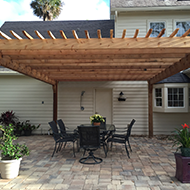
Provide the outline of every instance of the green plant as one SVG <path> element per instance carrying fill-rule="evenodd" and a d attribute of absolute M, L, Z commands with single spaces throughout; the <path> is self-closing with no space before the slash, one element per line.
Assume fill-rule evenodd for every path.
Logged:
<path fill-rule="evenodd" d="M 95 115 L 90 116 L 90 119 L 91 123 L 98 122 L 105 122 L 105 121 L 102 116 L 98 114 L 93 114 Z"/>
<path fill-rule="evenodd" d="M 7 126 L 10 124 L 16 125 L 15 124 L 18 120 L 18 118 L 13 111 L 7 111 L 2 113 L 1 112 L 0 123 L 1 124 Z"/>
<path fill-rule="evenodd" d="M 14 128 L 12 124 L 9 124 L 9 126 L 1 126 L 0 124 L 0 130 L 2 130 L 4 132 L 3 137 L 0 138 L 0 142 L 1 158 L 3 160 L 9 160 L 18 159 L 24 156 L 24 155 L 28 156 L 29 154 L 29 150 L 27 146 L 25 145 L 21 145 L 17 143 L 18 144 L 13 144 L 13 141 L 17 139 L 13 132 L 14 132 Z"/>
<path fill-rule="evenodd" d="M 177 149 L 184 148 L 190 148 L 190 136 L 189 127 L 185 122 L 184 126 L 182 123 L 182 127 L 184 128 L 180 129 L 176 129 L 176 131 L 174 131 L 174 135 L 169 139 L 173 141 L 173 147 L 176 146 L 177 146 L 176 152 L 177 151 L 179 150 Z"/>
<path fill-rule="evenodd" d="M 28 130 L 32 131 L 39 128 L 41 124 L 37 125 L 37 126 L 33 124 L 30 123 L 30 120 L 26 120 L 26 121 L 22 123 L 22 129 L 24 130 Z"/>

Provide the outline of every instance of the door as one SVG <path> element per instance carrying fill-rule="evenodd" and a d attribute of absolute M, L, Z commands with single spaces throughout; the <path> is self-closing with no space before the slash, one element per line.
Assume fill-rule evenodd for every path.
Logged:
<path fill-rule="evenodd" d="M 112 90 L 110 89 L 95 89 L 95 113 L 97 113 L 103 116 L 104 117 L 106 117 L 106 123 L 107 123 L 111 124 L 112 122 Z"/>

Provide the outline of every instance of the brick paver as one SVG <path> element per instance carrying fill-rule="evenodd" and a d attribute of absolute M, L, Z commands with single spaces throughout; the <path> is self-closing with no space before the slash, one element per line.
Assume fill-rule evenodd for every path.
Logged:
<path fill-rule="evenodd" d="M 28 190 L 37 189 L 48 189 L 57 190 L 61 189 L 74 190 L 123 190 L 121 189 L 133 190 L 190 190 L 190 184 L 184 184 L 178 181 L 175 177 L 175 159 L 173 153 L 176 149 L 172 148 L 172 143 L 166 139 L 160 139 L 155 137 L 151 139 L 147 137 L 131 137 L 130 141 L 133 150 L 130 154 L 131 159 L 128 158 L 125 151 L 125 147 L 122 145 L 113 145 L 113 148 L 108 153 L 107 159 L 102 148 L 98 150 L 94 154 L 104 159 L 102 163 L 97 165 L 84 165 L 78 162 L 84 151 L 77 152 L 75 158 L 73 157 L 72 150 L 72 144 L 67 143 L 67 146 L 59 152 L 55 154 L 53 158 L 51 157 L 54 147 L 54 141 L 52 136 L 46 135 L 34 135 L 25 137 L 21 136 L 17 141 L 20 143 L 24 143 L 30 148 L 30 156 L 24 157 L 21 164 L 20 173 L 17 178 L 10 180 L 0 179 L 0 189 L 24 189 Z"/>

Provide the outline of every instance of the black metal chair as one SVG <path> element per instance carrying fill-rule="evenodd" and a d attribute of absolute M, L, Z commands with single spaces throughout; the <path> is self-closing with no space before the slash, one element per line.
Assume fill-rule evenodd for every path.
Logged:
<path fill-rule="evenodd" d="M 81 126 L 83 125 L 79 126 L 78 127 L 79 136 L 80 140 L 80 147 L 84 149 L 84 153 L 82 158 L 79 161 L 80 163 L 85 164 L 98 164 L 102 162 L 102 159 L 98 157 L 94 156 L 94 155 L 93 151 L 98 150 L 96 149 L 100 148 L 101 143 L 100 140 L 100 126 Z M 89 155 L 86 157 L 84 157 L 84 155 L 86 151 L 89 151 Z M 91 160 L 92 158 L 93 162 L 89 160 Z"/>
<path fill-rule="evenodd" d="M 127 128 L 126 133 L 127 134 L 117 134 L 117 127 L 116 129 L 116 133 L 111 136 L 113 137 L 108 138 L 107 143 L 111 142 L 111 147 L 112 149 L 112 145 L 113 141 L 115 143 L 125 144 L 125 146 L 126 152 L 129 158 L 130 158 L 128 149 L 127 148 L 127 142 L 128 144 L 128 145 L 131 151 L 132 151 L 129 140 L 130 134 L 131 136 L 131 131 L 132 127 L 134 124 L 136 120 L 134 119 L 133 119 Z"/>
<path fill-rule="evenodd" d="M 47 124 L 49 124 L 51 128 L 53 133 L 53 137 L 55 141 L 55 145 L 54 150 L 52 156 L 53 158 L 55 151 L 57 152 L 61 150 L 62 146 L 63 143 L 72 142 L 73 144 L 73 154 L 75 158 L 75 154 L 74 143 L 76 141 L 76 137 L 74 136 L 64 136 L 60 133 L 59 132 L 57 127 L 57 123 L 56 125 L 55 121 L 52 121 Z M 58 148 L 57 146 L 58 143 Z"/>

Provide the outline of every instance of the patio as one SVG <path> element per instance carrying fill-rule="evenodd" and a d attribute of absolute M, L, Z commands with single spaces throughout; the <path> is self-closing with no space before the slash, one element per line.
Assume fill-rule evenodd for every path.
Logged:
<path fill-rule="evenodd" d="M 125 148 L 120 145 L 114 145 L 112 151 L 109 151 L 107 158 L 104 158 L 104 152 L 102 148 L 94 153 L 103 158 L 103 163 L 96 165 L 83 165 L 78 162 L 82 154 L 82 151 L 76 153 L 76 158 L 73 157 L 72 152 L 72 144 L 67 144 L 66 148 L 60 152 L 55 154 L 53 158 L 50 158 L 54 148 L 54 141 L 52 136 L 48 135 L 34 135 L 27 137 L 23 136 L 18 139 L 19 143 L 26 143 L 31 151 L 29 156 L 23 158 L 20 170 L 20 174 L 17 178 L 10 180 L 0 179 L 0 189 L 12 189 L 16 190 L 29 189 L 48 189 L 91 190 L 112 190 L 116 189 L 141 190 L 185 190 L 190 189 L 190 184 L 183 184 L 175 179 L 175 161 L 173 153 L 176 150 L 172 148 L 172 143 L 164 138 L 160 137 L 154 137 L 150 139 L 147 137 L 131 137 L 130 141 L 132 146 L 133 151 L 130 155 L 132 159 L 128 159 L 126 153 Z"/>

